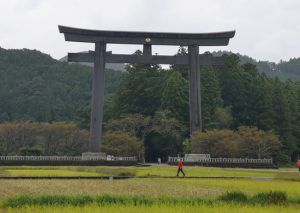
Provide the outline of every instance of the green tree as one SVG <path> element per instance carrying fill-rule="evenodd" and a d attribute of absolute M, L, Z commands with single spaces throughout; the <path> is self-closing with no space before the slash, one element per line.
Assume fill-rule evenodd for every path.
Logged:
<path fill-rule="evenodd" d="M 272 81 L 272 99 L 273 109 L 274 131 L 281 136 L 282 144 L 283 142 L 282 154 L 282 158 L 285 159 L 289 159 L 289 157 L 293 152 L 296 148 L 297 150 L 296 140 L 292 133 L 292 123 L 291 106 L 289 106 L 288 94 L 289 92 L 285 84 L 278 79 L 277 78 Z"/>
<path fill-rule="evenodd" d="M 173 72 L 170 72 L 165 84 L 165 85 L 161 98 L 161 109 L 170 111 L 172 116 L 179 120 L 183 122 L 188 122 L 189 109 L 188 108 L 189 104 L 188 85 L 188 81 L 182 77 L 180 73 L 176 71 L 171 71 Z"/>
<path fill-rule="evenodd" d="M 123 77 L 121 81 L 120 86 L 116 94 L 115 105 L 114 103 L 116 115 L 129 114 L 140 113 L 144 115 L 153 115 L 160 106 L 160 100 L 163 87 L 164 77 L 164 73 L 162 69 L 158 65 L 128 64 L 126 67 L 126 73 Z M 138 51 L 134 54 L 140 55 L 142 53 Z"/>
<path fill-rule="evenodd" d="M 226 130 L 213 130 L 205 132 L 196 132 L 192 134 L 191 141 L 191 149 L 192 153 L 205 153 L 210 154 L 214 157 L 222 157 L 263 158 L 275 158 L 278 154 L 281 147 L 281 143 L 278 135 L 276 135 L 270 131 L 265 132 L 255 127 L 251 127 L 241 126 L 238 131 Z"/>
<path fill-rule="evenodd" d="M 230 128 L 232 124 L 233 120 L 231 112 L 231 108 L 229 106 L 224 108 L 219 107 L 215 109 L 215 113 L 214 119 L 215 123 L 215 127 L 219 129 L 230 129 Z"/>
<path fill-rule="evenodd" d="M 127 114 L 129 115 L 125 115 L 121 116 L 119 119 L 112 119 L 108 121 L 105 125 L 105 131 L 110 131 L 108 132 L 117 131 L 129 132 L 132 134 L 143 141 L 144 141 L 146 136 L 149 134 L 151 127 L 151 118 L 148 116 L 144 116 L 140 114 Z"/>
<path fill-rule="evenodd" d="M 194 132 L 191 137 L 191 152 L 193 153 L 204 154 L 210 154 L 212 158 L 213 157 L 230 157 L 235 156 L 238 152 L 235 143 L 237 135 L 232 131 L 230 130 L 209 130 L 211 131 L 201 132 Z"/>
<path fill-rule="evenodd" d="M 241 126 L 237 132 L 238 135 L 240 136 L 239 147 L 240 152 L 244 154 L 242 155 L 249 158 L 272 158 L 276 157 L 281 147 L 281 143 L 279 137 L 270 131 L 266 132 L 259 129 L 255 127 L 251 127 Z"/>
<path fill-rule="evenodd" d="M 144 149 L 143 142 L 130 133 L 126 132 L 118 131 L 114 131 L 116 132 L 106 132 L 103 136 L 103 141 L 101 145 L 101 150 L 106 153 L 111 155 L 118 156 L 132 156 L 143 157 L 144 155 Z"/>
<path fill-rule="evenodd" d="M 206 66 L 201 69 L 201 95 L 202 115 L 204 127 L 205 129 L 209 129 L 215 126 L 214 123 L 215 112 L 217 108 L 222 106 L 223 102 L 222 98 L 221 97 L 221 92 L 217 78 L 216 72 L 212 67 Z"/>
<path fill-rule="evenodd" d="M 186 132 L 186 128 L 181 122 L 174 118 L 170 116 L 168 112 L 164 111 L 157 111 L 151 121 L 151 128 L 145 140 L 146 160 L 151 161 L 156 161 L 159 156 L 162 160 L 166 160 L 168 156 L 172 156 L 176 155 L 180 152 L 182 152 L 182 146 L 183 136 Z"/>
<path fill-rule="evenodd" d="M 171 71 L 177 72 L 181 73 L 182 77 L 186 79 L 187 81 L 188 79 L 188 66 L 186 65 L 180 65 L 176 64 L 178 65 L 171 65 L 170 68 Z M 176 56 L 183 56 L 188 54 L 188 51 L 186 47 L 181 46 L 180 48 L 179 46 L 178 52 L 177 50 Z"/>

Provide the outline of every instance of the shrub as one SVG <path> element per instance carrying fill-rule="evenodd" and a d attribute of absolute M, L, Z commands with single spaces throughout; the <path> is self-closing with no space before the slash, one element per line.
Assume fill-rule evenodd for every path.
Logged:
<path fill-rule="evenodd" d="M 101 150 L 106 153 L 111 155 L 120 156 L 143 156 L 144 154 L 144 149 L 143 142 L 137 138 L 133 135 L 127 132 L 117 131 L 115 132 L 107 132 L 103 137 L 103 142 L 101 145 Z"/>
<path fill-rule="evenodd" d="M 124 171 L 119 173 L 116 175 L 122 177 L 131 176 L 136 176 L 136 172 L 134 171 Z"/>
<path fill-rule="evenodd" d="M 247 196 L 242 192 L 227 192 L 227 193 L 220 196 L 219 199 L 226 202 L 237 202 L 242 203 L 247 202 Z"/>
<path fill-rule="evenodd" d="M 264 205 L 269 204 L 275 204 L 279 205 L 286 204 L 287 202 L 287 196 L 285 192 L 277 191 L 269 191 L 271 192 L 267 192 L 259 193 L 252 198 L 252 202 L 257 203 Z"/>

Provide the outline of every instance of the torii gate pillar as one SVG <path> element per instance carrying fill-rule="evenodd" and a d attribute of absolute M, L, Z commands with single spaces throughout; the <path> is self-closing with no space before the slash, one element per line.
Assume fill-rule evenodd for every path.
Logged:
<path fill-rule="evenodd" d="M 96 42 L 95 45 L 94 64 L 94 68 L 92 86 L 92 96 L 91 111 L 90 132 L 90 136 L 89 151 L 94 152 L 99 152 L 100 150 L 99 144 L 101 144 L 102 130 L 103 111 L 104 99 L 104 90 L 105 62 L 106 44 L 103 42 Z"/>
<path fill-rule="evenodd" d="M 189 114 L 190 134 L 191 134 L 196 131 L 201 131 L 202 129 L 201 108 L 201 101 L 200 80 L 200 73 L 199 52 L 199 46 L 195 45 L 190 45 L 192 46 L 188 46 L 188 50 L 189 66 L 188 70 L 189 82 Z"/>

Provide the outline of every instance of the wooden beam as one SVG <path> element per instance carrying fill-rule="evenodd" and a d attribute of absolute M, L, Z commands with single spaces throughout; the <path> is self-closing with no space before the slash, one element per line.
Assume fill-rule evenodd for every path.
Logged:
<path fill-rule="evenodd" d="M 143 47 L 143 55 L 151 56 L 152 54 L 152 48 L 151 44 L 144 44 Z"/>
<path fill-rule="evenodd" d="M 189 77 L 189 102 L 190 112 L 189 110 L 190 120 L 189 122 L 190 126 L 190 134 L 191 134 L 196 131 L 202 131 L 202 127 L 201 106 L 201 101 L 200 80 L 200 64 L 199 57 L 197 57 L 199 54 L 199 47 L 195 45 L 191 46 L 188 46 L 189 66 L 189 71 L 188 69 Z"/>
<path fill-rule="evenodd" d="M 187 64 L 188 62 L 187 57 L 185 56 L 162 56 L 156 55 L 158 56 L 148 55 L 133 55 L 113 54 L 107 54 L 106 57 L 106 62 L 111 63 L 132 63 L 151 64 Z"/>
<path fill-rule="evenodd" d="M 94 61 L 94 52 L 90 51 L 90 52 L 71 53 L 68 53 L 67 61 L 70 62 L 84 62 L 93 63 Z"/>
<path fill-rule="evenodd" d="M 106 64 L 107 63 L 130 63 L 153 64 L 171 64 L 188 65 L 189 63 L 188 59 L 188 55 L 168 56 L 160 55 L 135 55 L 117 54 L 113 54 L 110 52 L 106 52 L 105 57 Z M 94 52 L 89 52 L 87 53 L 69 53 L 68 56 L 68 61 L 71 62 L 88 62 L 93 63 L 94 61 Z M 199 55 L 199 63 L 201 66 L 208 65 L 220 66 L 224 65 L 224 58 L 222 57 L 215 57 L 208 55 L 203 54 L 205 55 Z"/>
<path fill-rule="evenodd" d="M 172 45 L 185 46 L 189 45 L 208 46 L 223 46 L 228 44 L 230 38 L 231 38 L 235 35 L 235 31 L 220 32 L 204 33 L 181 33 L 159 32 L 146 32 L 124 31 L 114 31 L 94 30 L 78 28 L 74 28 L 65 26 L 59 26 L 59 33 L 64 33 L 66 41 L 83 42 L 88 42 L 90 43 L 101 42 L 119 44 L 141 44 L 164 45 Z"/>
<path fill-rule="evenodd" d="M 155 38 L 151 39 L 151 44 L 154 45 L 171 45 L 182 46 L 195 45 L 193 44 L 200 46 L 227 46 L 229 43 L 229 38 L 224 38 L 202 39 L 178 39 L 158 38 Z M 72 34 L 65 33 L 65 41 L 81 42 L 94 43 L 99 42 L 103 42 L 111 44 L 146 44 L 145 39 L 148 39 L 146 38 L 139 38 L 107 37 L 91 36 Z"/>
<path fill-rule="evenodd" d="M 90 133 L 89 152 L 100 152 L 100 147 L 102 136 L 102 125 L 103 115 L 104 93 L 104 85 L 105 81 L 104 80 L 105 60 L 106 44 L 101 42 L 95 43 L 94 63 L 94 67 L 92 87 L 92 93 L 91 116 Z"/>

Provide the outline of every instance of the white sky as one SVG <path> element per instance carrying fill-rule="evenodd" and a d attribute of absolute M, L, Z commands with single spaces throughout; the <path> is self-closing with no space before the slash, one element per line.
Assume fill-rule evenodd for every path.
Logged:
<path fill-rule="evenodd" d="M 216 50 L 228 50 L 248 55 L 256 59 L 273 61 L 277 62 L 281 59 L 286 60 L 293 57 L 300 57 L 300 0 L 178 0 L 61 0 L 0 0 L 0 46 L 4 48 L 23 48 L 36 49 L 49 54 L 56 59 L 63 57 L 69 52 L 85 51 L 93 48 L 92 44 L 68 42 L 64 41 L 63 35 L 58 32 L 58 25 L 63 25 L 82 28 L 105 30 L 180 32 L 203 32 L 236 30 L 236 35 L 227 47 L 201 47 L 200 52 Z M 138 48 L 137 46 L 123 45 L 111 45 L 107 48 L 115 53 L 131 53 Z M 153 53 L 166 54 L 174 54 L 178 47 L 162 46 L 153 48 Z"/>

